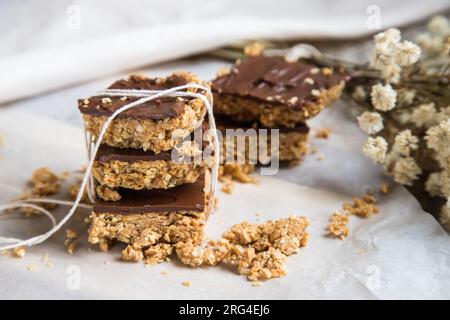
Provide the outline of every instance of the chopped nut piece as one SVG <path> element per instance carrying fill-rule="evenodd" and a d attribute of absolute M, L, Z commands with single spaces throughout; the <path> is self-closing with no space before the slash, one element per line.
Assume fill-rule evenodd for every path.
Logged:
<path fill-rule="evenodd" d="M 111 104 L 112 102 L 112 100 L 110 98 L 106 97 L 107 98 L 102 98 L 101 100 L 102 104 L 107 105 Z"/>
<path fill-rule="evenodd" d="M 336 212 L 331 216 L 330 221 L 330 222 L 327 229 L 330 235 L 336 237 L 340 238 L 342 240 L 348 236 L 349 232 L 348 224 L 349 218 L 349 216 L 338 212 Z"/>
<path fill-rule="evenodd" d="M 262 54 L 265 47 L 262 43 L 258 42 L 253 42 L 245 47 L 244 50 L 244 54 L 247 56 L 258 56 Z"/>
<path fill-rule="evenodd" d="M 304 79 L 304 82 L 311 85 L 314 85 L 314 80 L 312 78 L 308 77 Z"/>
<path fill-rule="evenodd" d="M 320 91 L 316 89 L 312 89 L 311 92 L 312 95 L 318 97 L 320 96 Z"/>
<path fill-rule="evenodd" d="M 323 68 L 322 69 L 322 73 L 327 76 L 328 76 L 333 74 L 333 70 L 331 68 L 325 67 Z"/>

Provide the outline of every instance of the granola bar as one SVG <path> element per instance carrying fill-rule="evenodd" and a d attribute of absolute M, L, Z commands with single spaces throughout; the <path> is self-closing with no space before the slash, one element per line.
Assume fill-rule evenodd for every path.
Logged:
<path fill-rule="evenodd" d="M 89 233 L 89 239 L 91 243 L 102 245 L 106 250 L 106 244 L 117 241 L 128 244 L 128 247 L 122 252 L 124 260 L 140 260 L 147 257 L 150 264 L 163 258 L 155 252 L 155 248 L 148 250 L 154 246 L 160 244 L 173 244 L 190 241 L 196 244 L 203 242 L 205 224 L 207 217 L 205 210 L 205 194 L 204 190 L 206 179 L 204 174 L 194 183 L 181 185 L 167 190 L 155 189 L 149 190 L 145 189 L 139 190 L 120 189 L 121 200 L 113 202 L 96 199 L 91 217 L 92 221 Z"/>
<path fill-rule="evenodd" d="M 163 97 L 145 103 L 120 114 L 113 120 L 104 137 L 103 143 L 113 147 L 122 148 L 134 148 L 152 151 L 156 153 L 170 150 L 187 136 L 202 123 L 206 112 L 206 107 L 200 98 L 173 97 Z M 89 99 L 78 99 L 78 107 L 83 116 L 87 130 L 97 138 L 106 119 L 123 106 L 140 98 L 134 97 L 120 97 L 94 96 Z M 193 74 L 185 72 L 179 72 L 165 78 L 150 78 L 140 75 L 133 75 L 127 79 L 116 81 L 107 89 L 131 89 L 162 90 L 189 83 L 206 85 Z M 196 88 L 188 91 L 199 92 Z"/>
<path fill-rule="evenodd" d="M 329 68 L 320 68 L 316 66 L 299 62 L 287 62 L 281 57 L 254 56 L 246 59 L 238 64 L 227 74 L 223 74 L 212 82 L 212 89 L 214 94 L 215 110 L 216 114 L 224 114 L 230 116 L 239 121 L 257 121 L 268 128 L 285 127 L 293 127 L 316 115 L 326 106 L 340 97 L 347 79 L 346 75 Z"/>
<path fill-rule="evenodd" d="M 267 157 L 272 157 L 271 147 L 272 139 L 271 130 L 273 130 L 260 125 L 256 122 L 239 122 L 223 116 L 216 116 L 216 126 L 221 131 L 224 138 L 223 149 L 222 155 L 226 155 L 230 159 L 230 152 L 234 152 L 234 160 L 238 160 L 238 153 L 245 157 L 245 164 L 253 164 L 261 162 L 258 155 L 258 159 L 251 159 L 249 152 L 252 147 L 257 151 L 260 143 L 266 146 L 267 150 Z M 277 155 L 280 161 L 288 163 L 299 163 L 308 152 L 308 139 L 309 127 L 305 124 L 299 124 L 294 127 L 282 127 L 278 128 L 279 149 L 277 151 Z M 238 145 L 237 140 L 239 136 L 245 137 L 245 141 L 244 148 L 238 150 Z M 237 138 L 226 140 L 227 133 L 227 129 L 231 129 L 235 130 L 233 134 Z M 226 145 L 226 141 L 235 141 L 234 149 Z M 252 139 L 249 130 L 254 129 L 257 139 Z M 267 133 L 267 141 L 263 140 L 260 129 Z"/>

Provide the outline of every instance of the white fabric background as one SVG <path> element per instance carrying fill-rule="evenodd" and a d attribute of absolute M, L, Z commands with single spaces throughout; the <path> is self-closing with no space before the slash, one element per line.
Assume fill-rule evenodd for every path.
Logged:
<path fill-rule="evenodd" d="M 261 213 L 260 220 L 275 219 L 301 213 L 311 220 L 311 243 L 297 255 L 288 258 L 288 277 L 265 282 L 262 287 L 254 288 L 244 278 L 227 268 L 190 269 L 173 262 L 146 269 L 142 264 L 126 264 L 118 260 L 120 253 L 116 247 L 110 254 L 102 253 L 86 242 L 82 211 L 68 225 L 81 231 L 81 244 L 74 256 L 67 255 L 63 246 L 64 232 L 59 232 L 47 242 L 31 249 L 23 260 L 0 256 L 0 298 L 95 298 L 241 298 L 246 299 L 375 298 L 450 298 L 450 238 L 436 221 L 421 209 L 416 200 L 402 187 L 395 187 L 392 193 L 380 198 L 381 214 L 367 220 L 352 218 L 350 237 L 344 241 L 326 238 L 324 230 L 329 215 L 354 195 L 362 195 L 367 188 L 378 189 L 382 171 L 361 155 L 360 150 L 364 138 L 344 104 L 339 103 L 308 123 L 312 128 L 331 127 L 334 132 L 329 140 L 311 140 L 325 157 L 320 162 L 311 154 L 301 166 L 283 170 L 275 177 L 263 177 L 259 186 L 237 184 L 233 195 L 220 194 L 220 209 L 209 221 L 207 234 L 215 239 L 231 225 L 246 220 L 256 222 L 256 212 Z M 110 10 L 105 10 L 105 3 L 89 1 L 74 2 L 84 8 L 82 28 L 76 32 L 65 29 L 65 10 L 70 2 L 26 1 L 22 4 L 3 1 L 0 8 L 0 97 L 2 101 L 46 91 L 95 78 L 99 79 L 4 105 L 0 108 L 0 135 L 6 138 L 6 146 L 0 146 L 0 204 L 15 196 L 35 168 L 46 165 L 58 171 L 79 169 L 85 159 L 81 121 L 75 101 L 105 87 L 127 70 L 138 67 L 153 75 L 163 75 L 178 70 L 196 71 L 203 79 L 211 79 L 224 62 L 205 58 L 188 59 L 145 68 L 150 63 L 217 46 L 230 40 L 259 34 L 257 20 L 265 25 L 264 35 L 298 37 L 317 35 L 335 37 L 360 35 L 365 33 L 365 2 L 357 2 L 345 7 L 341 2 L 289 2 L 241 1 L 238 6 L 227 1 L 190 2 L 190 7 L 182 6 L 181 1 L 154 1 L 138 10 L 135 2 L 109 1 Z M 441 7 L 447 2 L 439 1 L 416 2 L 406 1 L 377 1 L 383 9 L 384 23 L 404 23 Z M 28 219 L 9 215 L 0 217 L 0 233 L 17 236 L 29 236 L 45 230 L 48 226 L 46 219 Z M 175 26 L 172 31 L 183 44 L 179 46 L 166 34 L 138 43 L 132 34 L 145 34 L 179 21 L 183 32 Z M 199 20 L 217 25 L 217 30 L 208 28 L 204 37 L 193 43 L 192 33 L 187 33 Z M 70 290 L 66 283 L 71 276 L 67 272 L 74 264 L 82 273 L 80 290 Z M 129 39 L 130 50 L 109 50 L 104 45 L 117 37 Z M 251 15 L 254 23 L 225 28 L 222 19 L 241 19 Z M 379 271 L 380 288 L 367 286 L 372 270 Z M 48 269 L 40 258 L 47 252 L 55 266 Z M 180 282 L 191 280 L 192 286 L 186 289 Z M 37 265 L 37 271 L 27 271 L 27 265 Z M 71 54 L 69 59 L 59 56 L 60 51 Z M 170 276 L 160 275 L 161 270 L 171 270 Z M 13 20 L 17 28 L 8 28 Z M 25 76 L 32 76 L 32 81 L 25 81 Z M 355 52 L 351 47 L 343 53 Z"/>
<path fill-rule="evenodd" d="M 279 1 L 257 0 L 235 1 L 184 1 L 180 0 L 150 1 L 57 1 L 24 1 L 19 3 L 3 0 L 0 14 L 1 46 L 0 55 L 0 93 L 0 103 L 36 94 L 110 74 L 209 50 L 238 40 L 260 38 L 290 39 L 295 38 L 343 38 L 363 36 L 374 32 L 367 27 L 368 15 L 365 11 L 369 5 L 378 5 L 381 11 L 381 24 L 383 28 L 406 24 L 449 7 L 448 0 L 412 1 L 408 0 L 320 1 Z M 75 4 L 80 10 L 80 29 L 67 28 L 67 22 L 71 18 L 66 9 Z"/>

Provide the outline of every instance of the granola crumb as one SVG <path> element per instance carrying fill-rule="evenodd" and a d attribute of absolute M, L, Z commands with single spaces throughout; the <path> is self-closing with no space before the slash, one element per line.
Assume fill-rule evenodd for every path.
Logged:
<path fill-rule="evenodd" d="M 76 244 L 72 242 L 68 243 L 66 247 L 67 247 L 67 251 L 66 249 L 67 253 L 69 253 L 71 255 L 73 255 L 75 251 L 76 247 Z"/>
<path fill-rule="evenodd" d="M 271 221 L 258 225 L 253 224 L 249 222 L 243 222 L 234 226 L 228 231 L 224 233 L 222 239 L 216 242 L 211 240 L 207 242 L 207 244 L 202 253 L 199 247 L 189 243 L 179 243 L 175 245 L 177 254 L 182 263 L 195 267 L 203 265 L 215 265 L 222 262 L 236 267 L 239 274 L 246 275 L 250 281 L 265 280 L 272 278 L 284 276 L 287 272 L 285 266 L 285 261 L 286 257 L 298 252 L 300 247 L 306 246 L 309 236 L 306 229 L 309 224 L 308 220 L 304 217 L 292 216 L 286 219 L 280 219 L 276 221 Z"/>
<path fill-rule="evenodd" d="M 350 214 L 363 218 L 368 218 L 375 214 L 379 213 L 379 208 L 376 204 L 376 199 L 369 190 L 362 199 L 357 197 L 353 197 L 353 204 L 349 203 L 344 203 L 343 209 Z"/>
<path fill-rule="evenodd" d="M 332 214 L 330 218 L 330 222 L 327 228 L 328 231 L 331 236 L 338 238 L 342 240 L 346 238 L 349 234 L 348 221 L 349 223 L 349 216 L 345 214 L 339 213 L 341 212 L 337 212 Z"/>
<path fill-rule="evenodd" d="M 2 256 L 8 256 L 9 254 L 9 250 L 3 250 L 1 253 Z"/>
<path fill-rule="evenodd" d="M 44 167 L 38 169 L 33 172 L 31 180 L 32 188 L 32 194 L 38 196 L 51 195 L 55 194 L 60 191 L 61 187 L 60 178 L 52 171 L 48 167 Z"/>
<path fill-rule="evenodd" d="M 186 281 L 182 282 L 182 285 L 186 287 L 190 287 L 191 286 L 191 282 L 189 281 Z"/>
<path fill-rule="evenodd" d="M 166 276 L 170 274 L 170 272 L 166 270 L 162 271 L 161 270 L 160 274 Z"/>
<path fill-rule="evenodd" d="M 230 180 L 226 181 L 223 181 L 224 185 L 222 186 L 221 191 L 228 194 L 232 194 L 233 192 L 234 187 L 234 183 Z"/>
<path fill-rule="evenodd" d="M 26 255 L 26 251 L 25 247 L 16 247 L 18 248 L 14 248 L 13 251 L 14 256 L 18 258 L 22 258 Z"/>
<path fill-rule="evenodd" d="M 73 239 L 71 240 L 78 238 L 78 234 L 75 230 L 71 229 L 67 229 L 65 230 L 66 232 L 66 238 L 69 239 Z"/>
<path fill-rule="evenodd" d="M 132 262 L 140 261 L 142 260 L 144 256 L 142 251 L 141 249 L 137 249 L 130 245 L 128 245 L 122 252 L 122 259 L 126 261 L 134 261 Z"/>
<path fill-rule="evenodd" d="M 145 261 L 145 263 L 149 265 L 153 265 L 164 262 L 173 252 L 173 246 L 170 244 L 165 243 L 161 243 L 149 247 L 149 248 L 144 251 Z"/>
<path fill-rule="evenodd" d="M 262 284 L 262 282 L 260 281 L 253 281 L 251 282 L 252 286 L 257 287 L 261 286 Z"/>
<path fill-rule="evenodd" d="M 332 129 L 330 128 L 322 128 L 317 130 L 315 136 L 318 139 L 328 139 L 330 136 L 332 132 Z"/>
<path fill-rule="evenodd" d="M 379 189 L 381 193 L 386 194 L 390 192 L 390 187 L 388 183 L 384 182 L 382 182 Z"/>

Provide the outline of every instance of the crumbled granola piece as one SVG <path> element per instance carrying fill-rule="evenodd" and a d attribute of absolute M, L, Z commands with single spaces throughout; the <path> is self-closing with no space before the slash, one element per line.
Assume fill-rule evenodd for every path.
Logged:
<path fill-rule="evenodd" d="M 1 253 L 2 256 L 8 256 L 9 254 L 9 250 L 3 250 Z"/>
<path fill-rule="evenodd" d="M 51 195 L 56 193 L 60 191 L 61 185 L 60 180 L 57 175 L 48 168 L 44 167 L 38 169 L 33 172 L 31 181 L 32 185 L 32 191 L 33 195 Z"/>
<path fill-rule="evenodd" d="M 257 287 L 261 286 L 262 284 L 262 282 L 260 281 L 252 281 L 252 286 Z"/>
<path fill-rule="evenodd" d="M 161 275 L 165 275 L 166 276 L 170 274 L 170 272 L 166 270 L 160 272 Z"/>
<path fill-rule="evenodd" d="M 224 233 L 223 238 L 224 238 L 232 243 L 242 245 L 246 245 L 256 241 L 261 238 L 260 230 L 258 226 L 246 221 L 239 224 L 235 225 L 228 231 Z"/>
<path fill-rule="evenodd" d="M 386 194 L 390 192 L 390 187 L 388 183 L 384 182 L 382 182 L 379 189 L 381 193 Z"/>
<path fill-rule="evenodd" d="M 234 188 L 234 184 L 233 181 L 224 179 L 220 180 L 222 181 L 224 185 L 222 186 L 221 191 L 228 194 L 232 194 Z"/>
<path fill-rule="evenodd" d="M 22 258 L 26 255 L 26 251 L 25 247 L 17 247 L 13 249 L 13 252 L 14 256 L 18 258 Z"/>
<path fill-rule="evenodd" d="M 121 195 L 116 191 L 104 185 L 99 185 L 101 186 L 97 186 L 96 191 L 97 195 L 102 199 L 106 201 L 118 201 L 121 199 Z"/>
<path fill-rule="evenodd" d="M 345 214 L 339 213 L 341 212 L 335 212 L 330 218 L 330 222 L 327 229 L 330 235 L 336 237 L 340 238 L 342 240 L 348 236 L 349 232 L 349 230 L 348 226 L 349 216 Z"/>
<path fill-rule="evenodd" d="M 255 171 L 255 166 L 251 164 L 224 164 L 219 167 L 219 181 L 235 180 L 242 183 L 252 183 L 257 184 L 258 180 L 249 175 Z"/>
<path fill-rule="evenodd" d="M 379 212 L 379 208 L 376 204 L 376 199 L 369 190 L 362 199 L 357 197 L 353 197 L 353 204 L 348 203 L 344 203 L 343 209 L 352 215 L 355 215 L 363 218 L 367 218 Z"/>
<path fill-rule="evenodd" d="M 238 271 L 242 274 L 246 275 L 249 279 L 253 281 L 260 280 L 265 280 L 277 277 L 281 277 L 287 274 L 285 266 L 286 255 L 284 255 L 280 250 L 271 247 L 266 251 L 261 252 L 256 255 L 247 265 L 239 264 Z"/>
<path fill-rule="evenodd" d="M 182 282 L 182 285 L 186 287 L 188 287 L 192 284 L 191 283 L 190 281 L 186 281 Z"/>
<path fill-rule="evenodd" d="M 66 238 L 69 239 L 74 239 L 78 238 L 78 234 L 75 230 L 71 229 L 66 229 Z"/>
<path fill-rule="evenodd" d="M 315 136 L 318 139 L 328 139 L 330 136 L 332 132 L 332 129 L 330 128 L 323 128 L 318 130 L 317 129 Z"/>
<path fill-rule="evenodd" d="M 200 251 L 200 248 L 192 243 L 193 242 L 180 242 L 174 245 L 174 246 L 178 257 L 183 264 L 189 265 L 193 267 L 197 267 L 203 264 L 203 256 Z"/>
<path fill-rule="evenodd" d="M 164 262 L 173 252 L 173 246 L 170 244 L 165 243 L 161 243 L 149 247 L 148 249 L 144 250 L 145 262 L 145 263 L 149 265 L 153 265 Z"/>
<path fill-rule="evenodd" d="M 71 254 L 72 256 L 74 253 L 76 248 L 76 244 L 73 242 L 69 242 L 67 245 L 67 253 Z"/>
<path fill-rule="evenodd" d="M 134 248 L 132 245 L 128 245 L 122 252 L 122 259 L 126 261 L 140 261 L 142 260 L 144 256 L 142 251 L 143 250 Z"/>

